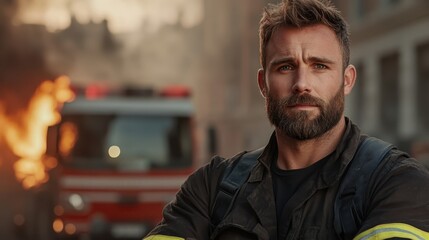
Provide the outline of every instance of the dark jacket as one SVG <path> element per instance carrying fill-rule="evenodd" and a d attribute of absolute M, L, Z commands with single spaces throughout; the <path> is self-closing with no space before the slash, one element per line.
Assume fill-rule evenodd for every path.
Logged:
<path fill-rule="evenodd" d="M 216 226 L 212 226 L 210 222 L 210 214 L 216 194 L 218 183 L 226 166 L 239 159 L 243 153 L 237 155 L 229 159 L 214 157 L 210 163 L 193 173 L 183 185 L 175 200 L 166 206 L 163 213 L 164 219 L 149 235 L 160 235 L 175 236 L 187 239 L 298 239 L 339 239 L 333 227 L 333 205 L 341 177 L 352 159 L 363 136 L 357 126 L 347 119 L 346 131 L 338 147 L 319 172 L 318 176 L 302 185 L 287 203 L 285 207 L 288 221 L 282 226 L 277 226 L 275 203 L 270 168 L 271 160 L 277 153 L 277 144 L 274 134 L 271 138 L 257 164 L 251 172 L 249 179 L 241 189 L 230 213 Z M 429 174 L 423 166 L 413 159 L 407 158 L 399 150 L 393 150 L 376 170 L 376 177 L 367 188 L 368 189 L 364 211 L 366 215 L 360 230 L 361 236 L 370 236 L 382 233 L 395 237 L 396 232 L 408 231 L 412 234 L 419 234 L 425 239 L 429 239 L 429 184 Z M 277 227 L 286 229 L 284 236 L 278 236 Z"/>

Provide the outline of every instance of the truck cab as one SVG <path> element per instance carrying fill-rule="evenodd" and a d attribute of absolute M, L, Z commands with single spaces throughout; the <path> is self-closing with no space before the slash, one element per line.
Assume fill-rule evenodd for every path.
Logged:
<path fill-rule="evenodd" d="M 62 120 L 55 128 L 55 147 L 59 166 L 56 172 L 56 193 L 54 210 L 55 216 L 52 225 L 56 239 L 140 239 L 162 219 L 162 208 L 172 200 L 182 184 L 195 167 L 196 145 L 193 122 L 194 109 L 189 97 L 182 97 L 170 91 L 171 95 L 160 94 L 149 97 L 123 96 L 117 95 L 98 98 L 78 97 L 73 101 L 64 105 L 61 116 Z"/>

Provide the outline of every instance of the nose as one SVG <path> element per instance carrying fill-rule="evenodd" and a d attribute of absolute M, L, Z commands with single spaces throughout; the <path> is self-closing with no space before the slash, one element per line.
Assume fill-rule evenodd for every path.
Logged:
<path fill-rule="evenodd" d="M 305 68 L 301 67 L 296 71 L 295 79 L 294 80 L 294 84 L 292 88 L 293 93 L 296 94 L 308 93 L 311 92 L 311 88 L 309 80 L 309 74 L 307 74 L 307 72 Z"/>

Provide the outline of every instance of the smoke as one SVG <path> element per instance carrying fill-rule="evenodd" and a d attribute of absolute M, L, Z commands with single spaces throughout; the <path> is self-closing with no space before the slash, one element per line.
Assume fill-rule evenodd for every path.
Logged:
<path fill-rule="evenodd" d="M 41 0 L 29 1 L 21 0 L 21 8 L 17 17 L 18 21 L 24 23 L 33 23 L 42 24 L 46 26 L 48 30 L 53 31 L 65 29 L 70 23 L 71 16 L 75 16 L 79 22 L 84 23 L 93 22 L 98 23 L 104 20 L 108 20 L 109 24 L 109 29 L 113 34 L 135 32 L 141 30 L 143 23 L 147 29 L 154 31 L 165 25 L 174 24 L 178 22 L 185 27 L 193 27 L 197 25 L 202 21 L 203 13 L 203 5 L 202 0 L 97 0 Z"/>
<path fill-rule="evenodd" d="M 27 104 L 29 99 L 36 88 L 43 80 L 48 79 L 52 77 L 46 69 L 44 64 L 43 55 L 43 43 L 32 35 L 35 31 L 34 29 L 30 30 L 12 25 L 18 9 L 17 1 L 7 0 L 1 0 L 0 3 L 0 102 L 3 103 L 6 113 L 10 112 L 23 107 Z"/>

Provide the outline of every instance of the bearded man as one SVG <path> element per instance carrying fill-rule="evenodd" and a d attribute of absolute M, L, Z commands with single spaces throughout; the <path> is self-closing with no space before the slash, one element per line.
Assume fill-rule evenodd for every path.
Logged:
<path fill-rule="evenodd" d="M 230 171 L 248 159 L 241 153 L 230 159 L 214 157 L 211 162 L 191 175 L 178 193 L 175 200 L 165 207 L 163 221 L 148 235 L 147 239 L 316 239 L 429 239 L 429 173 L 416 161 L 397 149 L 390 149 L 363 185 L 356 187 L 366 190 L 358 192 L 362 207 L 346 206 L 337 215 L 350 213 L 352 224 L 347 223 L 343 227 L 350 230 L 343 234 L 336 223 L 336 200 L 344 180 L 351 174 L 350 166 L 360 158 L 356 156 L 360 145 L 367 138 L 351 120 L 344 116 L 344 98 L 351 92 L 356 79 L 356 68 L 349 63 L 349 37 L 347 25 L 341 15 L 328 1 L 316 0 L 284 0 L 280 4 L 267 7 L 260 22 L 260 60 L 262 68 L 258 71 L 257 80 L 260 91 L 265 100 L 268 117 L 275 129 L 269 142 L 256 156 L 257 160 L 234 191 L 230 203 L 225 206 L 219 203 L 221 196 L 229 196 L 229 190 L 220 186 Z"/>

